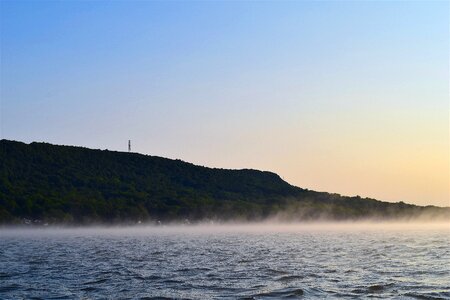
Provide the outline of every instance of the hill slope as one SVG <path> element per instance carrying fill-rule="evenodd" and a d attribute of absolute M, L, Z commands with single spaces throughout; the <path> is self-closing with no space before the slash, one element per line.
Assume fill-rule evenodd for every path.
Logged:
<path fill-rule="evenodd" d="M 285 219 L 313 219 L 321 217 L 336 219 L 351 219 L 367 217 L 411 217 L 426 213 L 435 216 L 446 216 L 450 212 L 448 208 L 422 207 L 400 203 L 390 203 L 356 197 L 343 197 L 339 195 L 311 191 L 292 186 L 273 173 L 247 169 L 237 170 L 206 168 L 181 161 L 132 153 L 95 150 L 85 148 L 37 143 L 26 144 L 14 141 L 0 140 L 0 223 L 10 223 L 19 222 L 25 218 L 55 223 L 83 223 L 94 222 L 109 223 L 157 220 L 200 220 L 204 219 L 225 220 L 233 219 L 254 220 L 275 216 Z"/>

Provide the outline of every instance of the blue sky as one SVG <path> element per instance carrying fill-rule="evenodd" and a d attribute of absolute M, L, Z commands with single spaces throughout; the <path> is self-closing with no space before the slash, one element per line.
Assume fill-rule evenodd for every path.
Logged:
<path fill-rule="evenodd" d="M 132 140 L 134 150 L 142 153 L 182 159 L 203 165 L 232 168 L 255 168 L 276 171 L 292 184 L 313 189 L 423 204 L 449 204 L 449 87 L 449 2 L 346 2 L 241 2 L 59 1 L 1 1 L 1 137 L 28 142 L 40 141 L 126 151 L 128 138 Z"/>

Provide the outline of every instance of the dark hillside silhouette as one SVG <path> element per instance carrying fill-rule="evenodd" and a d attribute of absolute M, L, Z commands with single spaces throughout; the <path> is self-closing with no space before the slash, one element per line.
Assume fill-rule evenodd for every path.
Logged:
<path fill-rule="evenodd" d="M 248 169 L 232 170 L 202 167 L 178 160 L 132 153 L 88 149 L 80 147 L 51 145 L 46 143 L 25 143 L 6 140 L 0 140 L 0 223 L 19 223 L 26 219 L 52 223 L 83 224 L 92 222 L 109 223 L 157 221 L 237 220 L 246 221 L 275 217 L 286 220 L 308 220 L 327 217 L 334 220 L 367 218 L 407 218 L 425 214 L 435 217 L 449 217 L 449 208 L 423 207 L 401 203 L 391 203 L 357 197 L 346 197 L 335 194 L 311 191 L 290 185 L 274 173 Z"/>

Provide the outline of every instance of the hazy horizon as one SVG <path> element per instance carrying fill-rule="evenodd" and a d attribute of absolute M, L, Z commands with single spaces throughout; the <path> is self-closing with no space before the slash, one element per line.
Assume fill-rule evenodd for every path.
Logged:
<path fill-rule="evenodd" d="M 270 220 L 253 222 L 231 221 L 210 223 L 212 222 L 203 222 L 192 224 L 177 222 L 162 225 L 154 224 L 133 224 L 109 225 L 93 224 L 89 226 L 70 226 L 58 225 L 34 227 L 14 226 L 9 226 L 3 227 L 0 236 L 8 236 L 12 233 L 29 233 L 33 235 L 41 233 L 45 234 L 52 233 L 87 233 L 100 234 L 104 233 L 140 234 L 162 233 L 166 234 L 175 233 L 187 233 L 210 234 L 241 232 L 255 233 L 282 232 L 328 231 L 355 231 L 378 230 L 392 231 L 401 230 L 415 231 L 422 230 L 422 231 L 439 229 L 448 231 L 450 224 L 448 221 L 439 221 L 433 222 L 429 221 L 405 220 L 368 220 L 325 221 L 309 221 L 305 222 L 299 221 L 278 221 Z"/>
<path fill-rule="evenodd" d="M 235 169 L 250 168 L 275 172 L 292 185 L 319 191 L 425 205 L 450 206 L 449 85 L 449 2 L 123 2 L 13 2 L 1 1 L 0 138 L 27 142 L 35 141 L 122 151 L 127 151 L 127 142 L 131 138 L 133 152 L 179 159 L 203 166 Z"/>

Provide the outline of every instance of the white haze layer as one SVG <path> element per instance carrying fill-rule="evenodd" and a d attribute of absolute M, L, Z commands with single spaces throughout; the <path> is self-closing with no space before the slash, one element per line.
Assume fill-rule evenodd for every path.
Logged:
<path fill-rule="evenodd" d="M 237 233 L 260 234 L 285 233 L 343 232 L 344 231 L 348 233 L 366 231 L 447 231 L 450 235 L 450 222 L 343 222 L 287 223 L 262 222 L 260 223 L 237 223 L 183 225 L 179 224 L 155 226 L 150 225 L 132 226 L 112 226 L 108 227 L 102 226 L 80 227 L 37 227 L 25 228 L 21 227 L 11 228 L 0 228 L 0 238 L 18 236 L 34 238 L 34 237 L 60 235 L 64 236 L 103 235 L 135 236 L 150 235 L 193 234 L 203 234 L 207 235 L 216 234 L 230 234 Z"/>

